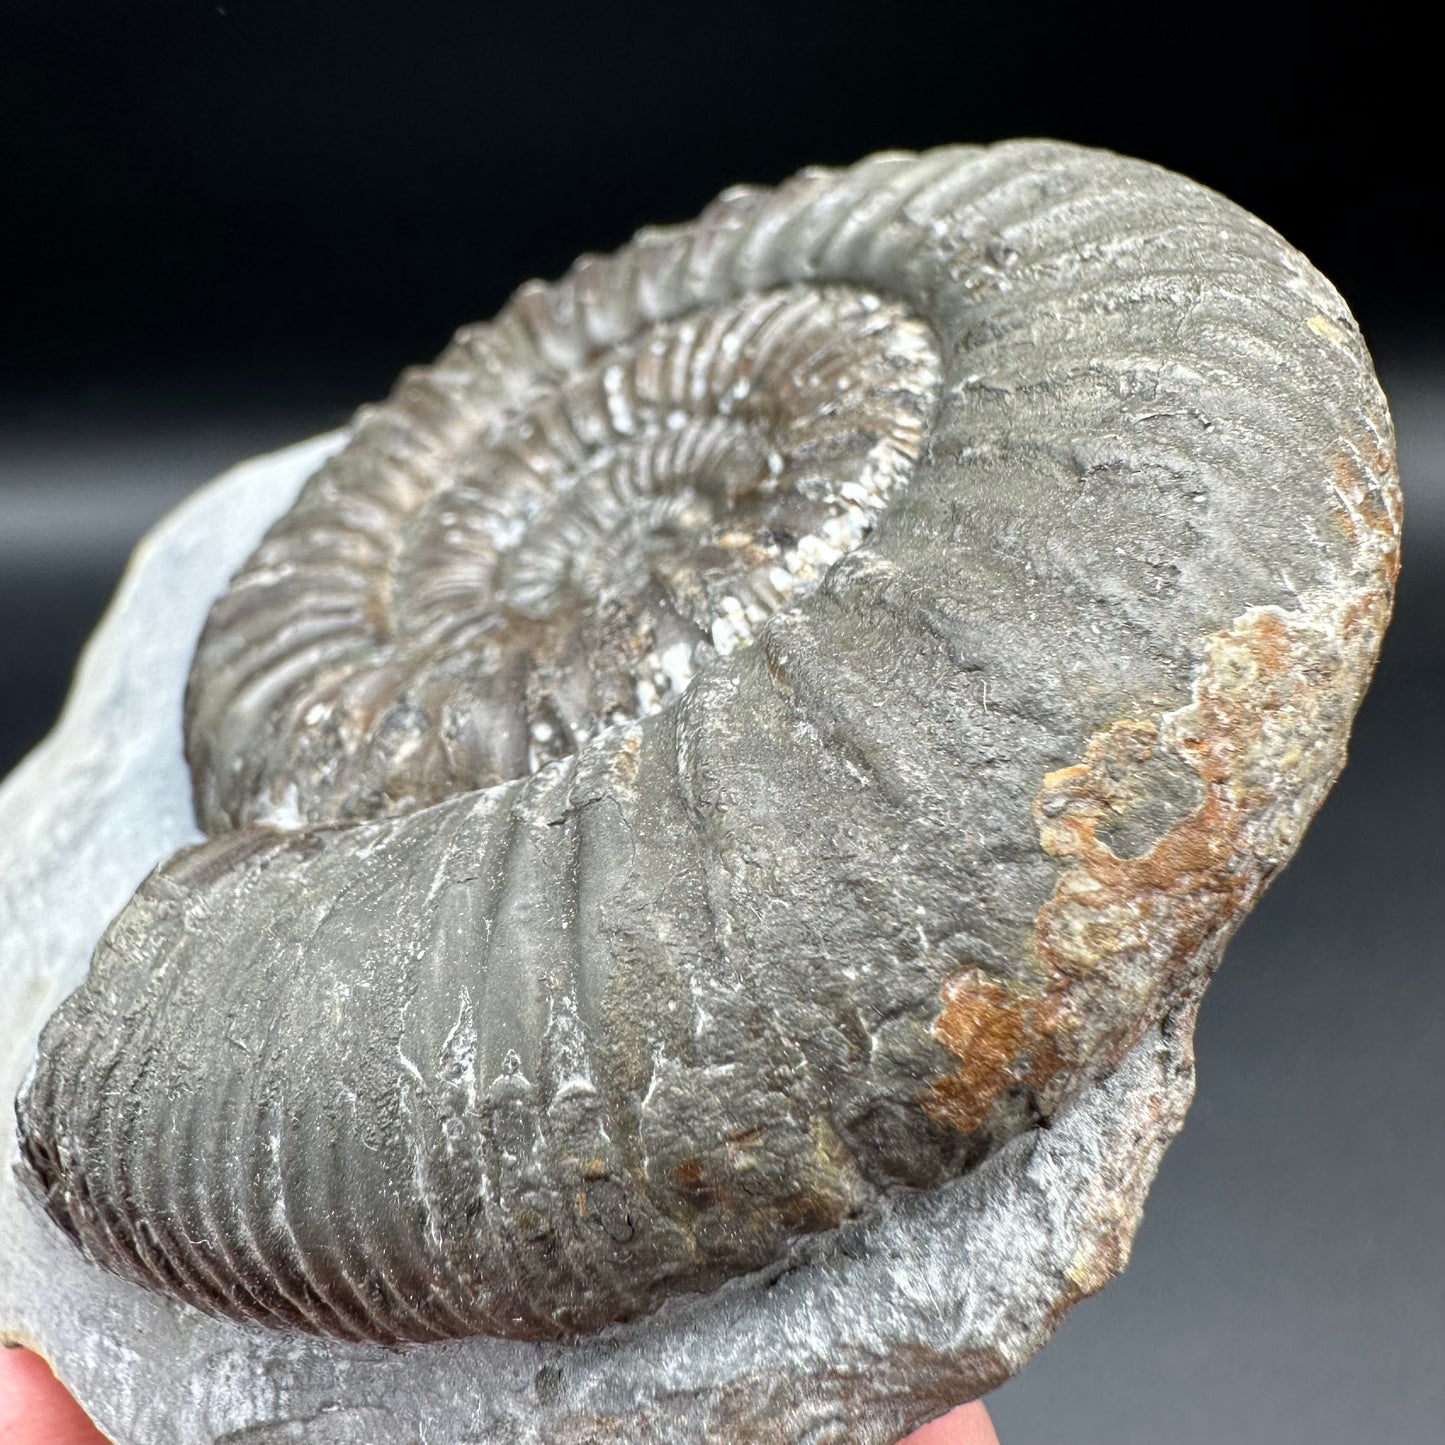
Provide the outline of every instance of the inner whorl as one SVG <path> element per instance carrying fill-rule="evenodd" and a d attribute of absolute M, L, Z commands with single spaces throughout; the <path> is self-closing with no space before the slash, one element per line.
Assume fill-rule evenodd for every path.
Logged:
<path fill-rule="evenodd" d="M 358 499 L 357 472 L 385 461 L 393 427 L 362 426 L 354 448 L 320 475 L 219 602 L 199 650 L 190 693 L 189 737 L 200 807 L 209 827 L 316 824 L 396 813 L 534 772 L 610 726 L 655 712 L 682 692 L 700 667 L 749 643 L 767 617 L 809 593 L 836 559 L 860 544 L 919 454 L 936 399 L 940 367 L 930 329 L 899 306 L 858 288 L 791 285 L 694 312 L 593 351 L 494 425 L 483 408 L 471 430 L 464 420 L 424 466 L 409 458 L 403 495 L 389 510 Z"/>

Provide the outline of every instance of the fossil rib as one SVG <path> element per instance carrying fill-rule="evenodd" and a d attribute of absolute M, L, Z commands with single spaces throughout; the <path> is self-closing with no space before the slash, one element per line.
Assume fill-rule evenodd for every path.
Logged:
<path fill-rule="evenodd" d="M 52 1018 L 19 1110 L 22 1147 L 51 1214 L 95 1259 L 206 1309 L 347 1338 L 400 1342 L 479 1333 L 565 1339 L 739 1274 L 784 1266 L 797 1245 L 900 1187 L 929 1187 L 1062 1108 L 1186 993 L 1298 839 L 1333 779 L 1389 613 L 1400 515 L 1389 420 L 1356 326 L 1328 283 L 1263 224 L 1206 190 L 1143 162 L 1032 141 L 884 157 L 722 197 L 693 225 L 649 232 L 551 286 L 531 285 L 357 420 L 353 442 L 319 472 L 214 608 L 190 678 L 186 739 L 206 842 L 157 868 L 99 945 L 88 982 Z"/>

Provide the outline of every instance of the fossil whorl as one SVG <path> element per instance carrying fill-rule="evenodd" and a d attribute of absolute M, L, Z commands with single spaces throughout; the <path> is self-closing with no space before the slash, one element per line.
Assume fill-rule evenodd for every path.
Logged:
<path fill-rule="evenodd" d="M 205 1309 L 342 1337 L 404 1342 L 475 1333 L 565 1338 L 793 1257 L 799 1243 L 903 1187 L 929 1187 L 1060 1109 L 1190 989 L 1298 839 L 1333 778 L 1390 609 L 1399 513 L 1389 419 L 1355 323 L 1329 284 L 1265 225 L 1201 187 L 1143 163 L 1053 143 L 892 155 L 722 196 L 695 224 L 650 232 L 550 286 L 532 285 L 369 411 L 213 608 L 187 694 L 187 745 L 206 842 L 158 867 L 104 936 L 87 982 L 52 1018 L 18 1112 L 23 1150 L 51 1215 L 96 1259 Z"/>

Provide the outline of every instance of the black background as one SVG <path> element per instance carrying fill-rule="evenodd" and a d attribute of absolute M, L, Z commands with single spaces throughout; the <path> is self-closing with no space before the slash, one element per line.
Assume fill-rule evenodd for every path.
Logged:
<path fill-rule="evenodd" d="M 1375 329 L 1421 330 L 1440 320 L 1438 233 L 1428 221 L 1440 177 L 1403 105 L 1414 48 L 1427 44 L 1372 5 L 1347 17 L 1271 15 L 1267 6 L 919 4 L 912 0 L 818 7 L 734 1 L 728 5 L 328 3 L 269 0 L 5 0 L 0 140 L 14 285 L 2 366 L 12 383 L 85 386 L 139 376 L 255 367 L 296 387 L 347 372 L 365 392 L 385 388 L 398 359 L 432 355 L 462 318 L 489 316 L 522 278 L 559 273 L 580 250 L 614 248 L 642 222 L 689 218 L 726 183 L 779 180 L 805 163 L 846 163 L 871 150 L 1042 133 L 1141 154 L 1224 191 L 1304 248 Z"/>
<path fill-rule="evenodd" d="M 777 181 L 802 165 L 951 141 L 1048 134 L 1143 155 L 1218 188 L 1274 224 L 1339 284 L 1375 350 L 1400 426 L 1409 521 L 1399 617 L 1356 737 L 1355 759 L 1300 858 L 1243 933 L 1204 1014 L 1199 1106 L 1162 1174 L 1131 1270 L 992 1402 L 1005 1445 L 1118 1441 L 1428 1441 L 1442 1429 L 1441 911 L 1442 569 L 1445 565 L 1445 449 L 1438 147 L 1424 38 L 1387 6 L 1293 14 L 1259 5 L 774 5 L 504 4 L 2 0 L 0 31 L 0 775 L 51 726 L 74 660 L 139 532 L 172 501 L 238 456 L 338 424 L 407 363 L 434 355 L 458 323 L 490 314 L 526 276 L 559 274 L 579 251 L 612 249 L 642 223 L 686 219 L 728 183 Z"/>

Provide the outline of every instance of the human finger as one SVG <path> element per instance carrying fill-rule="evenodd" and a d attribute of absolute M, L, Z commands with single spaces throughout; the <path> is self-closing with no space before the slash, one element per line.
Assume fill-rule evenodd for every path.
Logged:
<path fill-rule="evenodd" d="M 974 1401 L 930 1422 L 908 1437 L 901 1445 L 998 1445 L 998 1439 L 982 1401 Z"/>
<path fill-rule="evenodd" d="M 0 1348 L 0 1439 L 7 1445 L 106 1445 L 105 1438 L 83 1412 L 43 1359 L 29 1350 Z"/>

